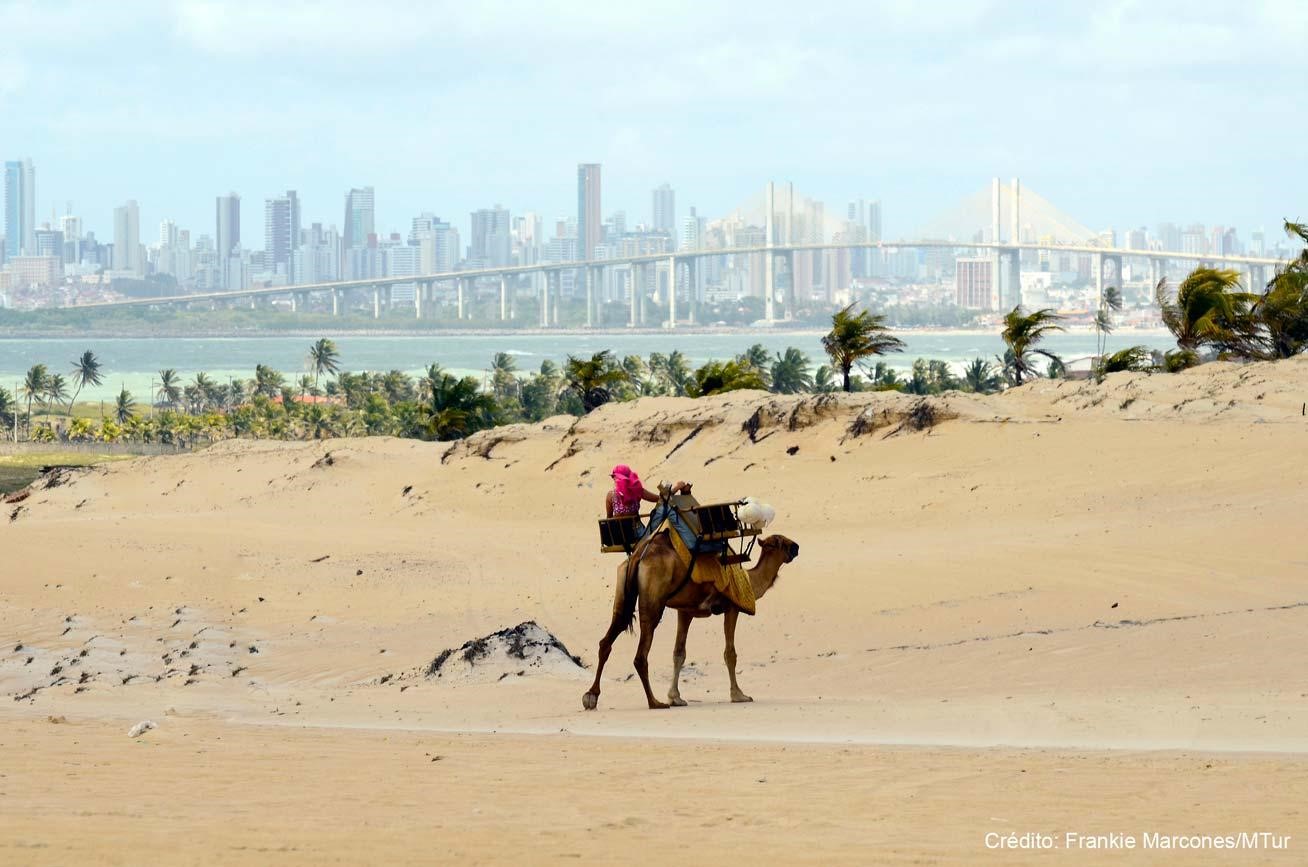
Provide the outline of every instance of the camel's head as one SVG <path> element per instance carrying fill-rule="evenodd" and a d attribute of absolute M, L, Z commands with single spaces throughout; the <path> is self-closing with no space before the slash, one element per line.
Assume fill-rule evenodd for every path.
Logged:
<path fill-rule="evenodd" d="M 799 544 L 780 534 L 775 534 L 762 539 L 759 544 L 765 550 L 778 550 L 784 557 L 784 562 L 788 564 L 799 556 Z"/>

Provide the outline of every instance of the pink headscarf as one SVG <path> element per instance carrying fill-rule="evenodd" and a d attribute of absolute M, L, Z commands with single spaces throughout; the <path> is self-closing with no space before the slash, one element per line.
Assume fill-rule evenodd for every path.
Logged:
<path fill-rule="evenodd" d="M 638 474 L 625 465 L 618 465 L 614 467 L 611 475 L 615 482 L 615 490 L 618 496 L 626 503 L 639 502 L 643 491 L 643 486 Z"/>

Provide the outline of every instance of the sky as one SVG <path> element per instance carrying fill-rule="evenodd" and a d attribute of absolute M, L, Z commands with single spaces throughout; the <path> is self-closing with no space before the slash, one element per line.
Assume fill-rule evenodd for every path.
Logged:
<path fill-rule="evenodd" d="M 497 203 L 552 219 L 576 214 L 576 165 L 603 163 L 603 212 L 626 211 L 629 225 L 651 219 L 650 189 L 666 181 L 676 189 L 678 212 L 718 217 L 758 197 L 767 179 L 794 182 L 797 189 L 840 210 L 853 198 L 881 199 L 886 238 L 903 237 L 998 177 L 1014 177 L 1093 229 L 1196 222 L 1268 229 L 1270 241 L 1285 217 L 1308 216 L 1308 113 L 1301 111 L 1308 74 L 1308 1 L 1101 0 L 1091 3 L 888 0 L 799 3 L 654 2 L 315 0 L 112 2 L 0 0 L 0 159 L 32 158 L 37 168 L 38 222 L 71 207 L 101 239 L 112 239 L 112 208 L 131 198 L 140 202 L 142 241 L 153 241 L 163 218 L 199 234 L 214 232 L 214 197 L 234 190 L 243 197 L 243 241 L 262 245 L 264 199 L 294 188 L 301 196 L 304 222 L 342 223 L 344 194 L 351 186 L 375 187 L 378 230 L 407 231 L 412 216 L 431 210 L 467 231 L 468 212 Z"/>

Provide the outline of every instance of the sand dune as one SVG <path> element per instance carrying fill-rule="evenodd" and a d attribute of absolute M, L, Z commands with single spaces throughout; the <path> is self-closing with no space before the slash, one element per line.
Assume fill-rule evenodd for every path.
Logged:
<path fill-rule="evenodd" d="M 202 453 L 127 461 L 41 481 L 0 515 L 6 577 L 0 589 L 0 678 L 5 746 L 22 747 L 0 781 L 0 859 L 17 863 L 109 862 L 156 844 L 192 863 L 321 863 L 330 851 L 347 861 L 393 861 L 526 859 L 659 862 L 673 845 L 682 859 L 708 861 L 755 846 L 765 861 L 1041 862 L 1041 853 L 987 853 L 980 840 L 987 830 L 1101 828 L 1139 820 L 1173 833 L 1215 833 L 1214 822 L 1298 835 L 1299 850 L 1240 853 L 1242 862 L 1304 860 L 1308 701 L 1302 637 L 1308 624 L 1308 550 L 1297 541 L 1307 508 L 1308 360 L 1211 366 L 1177 375 L 1114 374 L 1103 383 L 1041 381 L 998 396 L 870 394 L 784 397 L 742 392 L 700 401 L 661 398 L 605 407 L 588 417 L 497 429 L 454 444 L 374 439 L 307 443 L 225 442 Z M 779 510 L 774 529 L 800 542 L 803 552 L 738 632 L 740 682 L 755 703 L 729 704 L 718 620 L 695 623 L 682 688 L 690 707 L 650 713 L 631 674 L 632 639 L 619 640 L 597 713 L 580 711 L 587 674 L 551 655 L 544 665 L 496 649 L 477 676 L 428 676 L 439 654 L 531 620 L 589 666 L 609 613 L 617 557 L 599 554 L 595 523 L 613 463 L 630 463 L 648 480 L 690 478 L 701 501 L 759 495 Z M 666 691 L 673 626 L 666 618 L 651 660 L 657 691 Z M 407 848 L 385 834 L 416 824 L 423 848 Z M 230 787 L 245 778 L 259 791 L 245 809 Z M 130 740 L 126 729 L 147 717 L 160 728 Z M 430 753 L 461 757 L 429 775 Z M 135 790 L 152 806 L 119 812 Z"/>

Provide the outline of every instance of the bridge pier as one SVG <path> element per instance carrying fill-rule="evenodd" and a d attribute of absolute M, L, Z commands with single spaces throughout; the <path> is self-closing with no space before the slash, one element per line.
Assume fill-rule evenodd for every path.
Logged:
<path fill-rule="evenodd" d="M 677 290 L 676 283 L 676 256 L 668 257 L 668 289 L 667 293 L 668 301 L 668 314 L 667 327 L 672 330 L 676 325 L 676 294 Z"/>
<path fill-rule="evenodd" d="M 373 314 L 375 320 L 380 318 L 381 305 L 380 288 L 376 286 L 372 286 L 373 304 Z"/>
<path fill-rule="evenodd" d="M 465 295 L 465 277 L 456 277 L 457 309 L 456 318 L 460 321 L 464 320 L 466 311 L 465 306 L 466 302 Z"/>
<path fill-rule="evenodd" d="M 499 296 L 500 306 L 499 318 L 502 323 L 508 319 L 508 279 L 507 275 L 502 273 L 500 276 L 500 291 Z"/>
<path fill-rule="evenodd" d="M 698 281 L 697 266 L 698 260 L 688 258 L 685 262 L 687 270 L 687 314 L 686 319 L 687 323 L 693 326 L 696 321 L 696 308 Z"/>
<path fill-rule="evenodd" d="M 595 276 L 594 268 L 590 266 L 583 266 L 582 270 L 582 274 L 585 284 L 585 299 L 586 307 L 585 326 L 588 328 L 594 328 L 594 316 L 595 294 L 594 290 Z"/>
<path fill-rule="evenodd" d="M 638 302 L 637 297 L 638 267 L 635 262 L 631 262 L 628 275 L 629 287 L 629 304 L 628 327 L 633 329 L 637 323 L 637 306 Z"/>
<path fill-rule="evenodd" d="M 766 190 L 765 238 L 764 271 L 765 319 L 769 325 L 775 320 L 774 300 L 774 276 L 775 264 L 773 251 L 774 239 L 774 214 L 775 210 L 774 187 L 773 181 L 769 181 Z M 789 243 L 789 237 L 785 240 Z"/>

